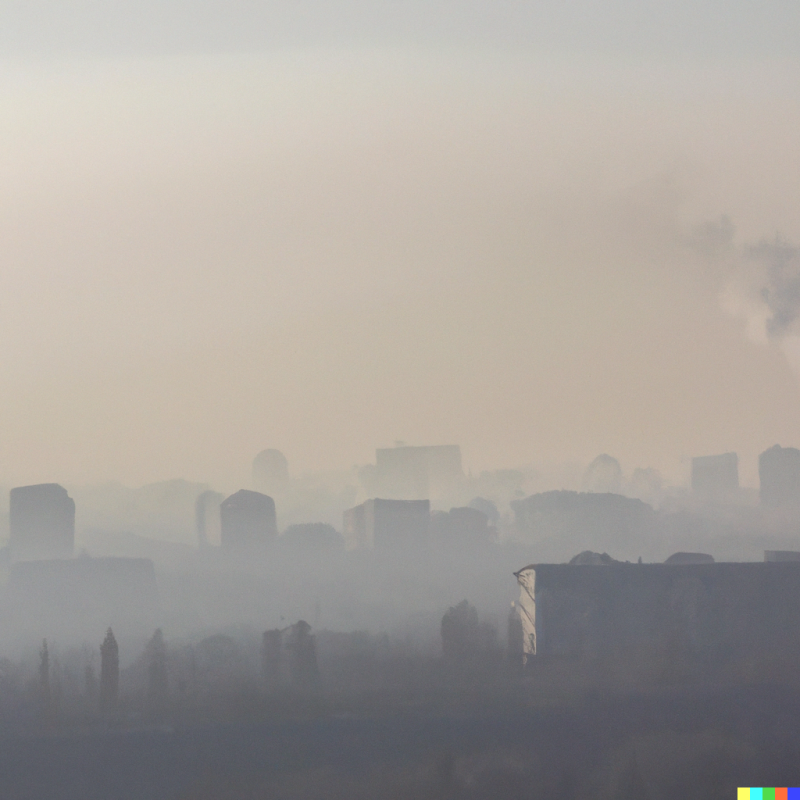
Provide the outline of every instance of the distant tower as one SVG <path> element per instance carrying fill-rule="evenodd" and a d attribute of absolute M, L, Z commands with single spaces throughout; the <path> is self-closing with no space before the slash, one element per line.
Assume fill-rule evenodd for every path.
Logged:
<path fill-rule="evenodd" d="M 760 500 L 763 505 L 774 506 L 800 502 L 800 450 L 790 447 L 784 448 L 776 444 L 759 455 Z"/>
<path fill-rule="evenodd" d="M 285 456 L 277 449 L 268 449 L 259 453 L 253 461 L 253 487 L 258 491 L 270 495 L 281 494 L 289 481 L 288 462 Z"/>
<path fill-rule="evenodd" d="M 240 490 L 223 501 L 220 507 L 221 531 L 221 544 L 224 549 L 232 552 L 253 550 L 267 545 L 277 538 L 277 523 L 274 499 L 261 493 L 247 490 Z"/>
<path fill-rule="evenodd" d="M 12 559 L 16 561 L 25 560 L 71 558 L 74 550 L 75 504 L 64 488 L 57 484 L 42 484 L 13 488 L 10 493 L 10 549 Z"/>
<path fill-rule="evenodd" d="M 369 499 L 359 506 L 343 511 L 343 532 L 346 543 L 350 548 L 389 549 L 419 546 L 427 542 L 430 530 L 430 501 L 426 500 L 404 501 L 406 500 Z"/>

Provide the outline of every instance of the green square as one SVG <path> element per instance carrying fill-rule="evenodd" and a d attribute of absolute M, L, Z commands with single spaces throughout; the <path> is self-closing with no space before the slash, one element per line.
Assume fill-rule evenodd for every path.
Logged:
<path fill-rule="evenodd" d="M 775 787 L 771 788 L 763 788 L 762 792 L 762 796 L 763 800 L 775 800 Z"/>

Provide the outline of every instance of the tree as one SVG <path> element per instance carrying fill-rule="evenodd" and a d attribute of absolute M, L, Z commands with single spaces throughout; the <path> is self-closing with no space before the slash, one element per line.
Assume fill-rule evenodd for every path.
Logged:
<path fill-rule="evenodd" d="M 477 611 L 466 599 L 454 607 L 450 607 L 443 617 L 441 623 L 441 636 L 444 657 L 449 660 L 462 660 L 473 656 L 480 646 L 480 629 Z"/>
<path fill-rule="evenodd" d="M 116 706 L 118 694 L 119 678 L 119 652 L 117 643 L 111 628 L 109 627 L 104 640 L 100 647 L 101 657 L 100 698 L 100 706 L 102 711 L 111 711 Z"/>
<path fill-rule="evenodd" d="M 291 655 L 291 669 L 292 681 L 298 686 L 309 686 L 316 682 L 319 676 L 316 654 L 316 643 L 315 638 L 311 633 L 311 627 L 305 620 L 301 620 L 290 628 L 287 646 Z"/>
<path fill-rule="evenodd" d="M 155 631 L 148 644 L 146 650 L 148 661 L 148 700 L 151 710 L 157 714 L 163 713 L 166 708 L 168 693 L 168 678 L 166 648 L 162 631 L 160 628 Z"/>

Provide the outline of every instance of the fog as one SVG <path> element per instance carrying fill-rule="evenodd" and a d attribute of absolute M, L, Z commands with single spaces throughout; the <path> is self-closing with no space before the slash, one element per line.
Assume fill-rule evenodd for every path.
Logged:
<path fill-rule="evenodd" d="M 452 47 L 417 51 L 396 47 L 285 49 L 245 54 L 8 58 L 0 83 L 5 114 L 3 130 L 3 442 L 0 469 L 6 483 L 119 481 L 132 486 L 181 477 L 233 489 L 244 484 L 253 452 L 270 445 L 286 451 L 298 473 L 367 464 L 376 445 L 458 441 L 473 472 L 535 462 L 585 462 L 607 450 L 631 466 L 654 467 L 679 480 L 682 456 L 735 449 L 751 464 L 772 442 L 796 440 L 796 379 L 779 342 L 754 342 L 741 315 L 730 315 L 730 264 L 697 251 L 695 231 L 728 215 L 737 248 L 800 239 L 796 228 L 795 69 L 777 57 L 692 60 L 465 50 Z"/>
<path fill-rule="evenodd" d="M 800 696 L 796 673 L 800 627 L 800 224 L 800 65 L 796 50 L 800 10 L 778 2 L 430 3 L 91 3 L 0 0 L 0 739 L 0 796 L 39 798 L 411 797 L 652 798 L 730 796 L 736 786 L 797 782 L 799 739 L 789 732 Z"/>

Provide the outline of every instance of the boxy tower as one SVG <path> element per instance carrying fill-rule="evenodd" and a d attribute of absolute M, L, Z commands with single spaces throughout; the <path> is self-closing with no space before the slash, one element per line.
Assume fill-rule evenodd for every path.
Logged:
<path fill-rule="evenodd" d="M 759 459 L 760 499 L 762 505 L 775 507 L 783 505 L 800 503 L 800 450 L 792 447 L 782 447 L 776 444 L 760 454 Z"/>
<path fill-rule="evenodd" d="M 10 492 L 10 553 L 13 561 L 72 558 L 74 547 L 75 519 L 75 503 L 64 488 L 57 484 L 41 484 L 14 488 Z"/>
<path fill-rule="evenodd" d="M 249 490 L 240 490 L 223 501 L 220 506 L 221 538 L 222 548 L 229 552 L 248 553 L 261 550 L 277 539 L 277 520 L 274 500 L 269 496 Z"/>

